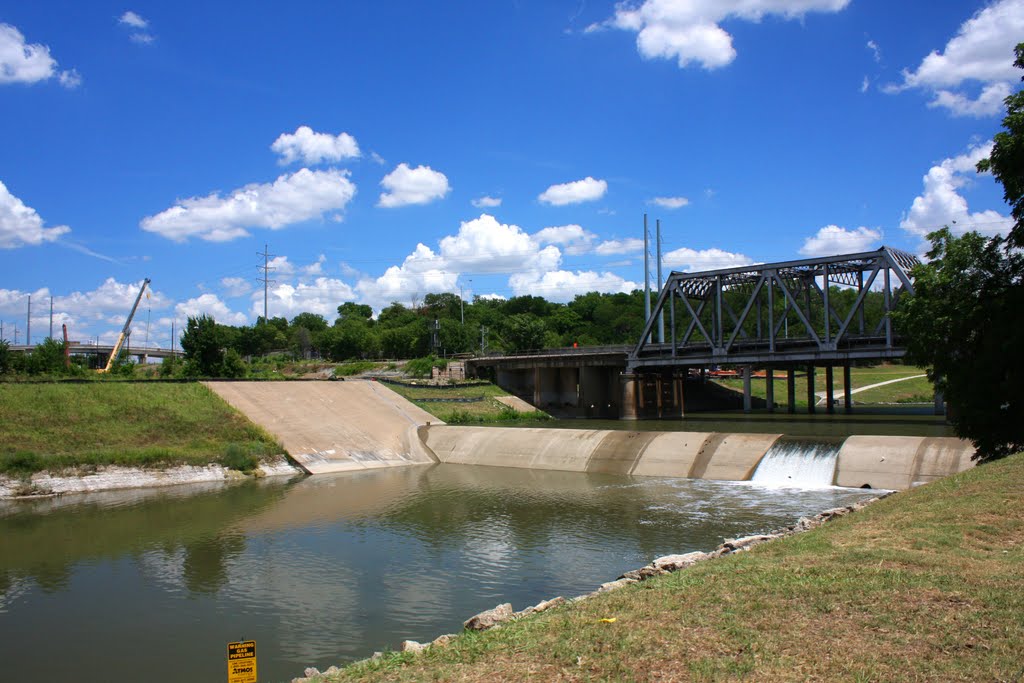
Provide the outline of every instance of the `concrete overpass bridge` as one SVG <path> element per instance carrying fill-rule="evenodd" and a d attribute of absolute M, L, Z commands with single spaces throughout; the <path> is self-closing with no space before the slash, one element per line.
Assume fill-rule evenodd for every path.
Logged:
<path fill-rule="evenodd" d="M 524 354 L 478 358 L 466 362 L 472 374 L 489 374 L 503 387 L 543 407 L 578 416 L 635 418 L 684 414 L 687 379 L 703 377 L 709 368 L 736 367 L 744 378 L 744 411 L 752 410 L 751 384 L 754 365 L 765 369 L 767 410 L 774 410 L 776 371 L 785 371 L 789 411 L 794 411 L 796 371 L 806 372 L 809 411 L 814 413 L 816 369 L 824 369 L 827 412 L 835 411 L 834 372 L 837 367 L 844 373 L 845 409 L 851 411 L 850 366 L 859 361 L 884 361 L 902 358 L 906 350 L 890 316 L 901 297 L 915 292 L 908 272 L 919 260 L 912 255 L 885 246 L 875 251 L 691 273 L 671 272 L 660 292 L 639 341 L 633 347 L 598 347 L 550 350 Z M 833 288 L 849 292 L 841 298 Z"/>
<path fill-rule="evenodd" d="M 171 349 L 159 347 L 144 347 L 123 345 L 121 351 L 123 355 L 135 358 L 144 363 L 149 358 L 157 358 L 180 357 L 183 352 L 179 349 Z M 69 342 L 69 354 L 77 356 L 96 356 L 103 365 L 113 351 L 113 344 L 90 344 L 78 342 Z M 10 351 L 20 353 L 31 352 L 36 346 L 23 344 L 17 345 L 11 344 Z"/>

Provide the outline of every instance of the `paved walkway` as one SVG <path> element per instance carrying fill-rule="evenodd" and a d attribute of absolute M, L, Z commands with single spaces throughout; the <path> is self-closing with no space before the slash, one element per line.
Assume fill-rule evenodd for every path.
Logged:
<path fill-rule="evenodd" d="M 354 381 L 250 382 L 205 382 L 206 386 L 280 441 L 290 456 L 311 474 L 434 462 L 434 458 L 423 445 L 417 433 L 419 427 L 428 423 L 444 423 L 376 381 Z"/>
<path fill-rule="evenodd" d="M 916 375 L 898 378 L 850 390 L 850 395 L 879 387 L 891 384 L 919 378 L 926 377 L 926 374 Z M 827 398 L 827 391 L 820 391 L 815 393 L 818 398 L 818 406 Z M 840 404 L 843 402 L 843 394 L 840 390 L 834 393 Z"/>

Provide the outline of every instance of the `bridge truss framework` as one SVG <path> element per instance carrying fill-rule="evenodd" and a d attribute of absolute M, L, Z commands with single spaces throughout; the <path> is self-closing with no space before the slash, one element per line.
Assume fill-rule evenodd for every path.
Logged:
<path fill-rule="evenodd" d="M 920 262 L 915 256 L 886 246 L 876 251 L 747 266 L 693 273 L 672 272 L 661 291 L 639 341 L 628 355 L 626 372 L 622 376 L 624 418 L 640 416 L 656 408 L 657 415 L 682 413 L 682 382 L 691 368 L 705 369 L 721 365 L 741 365 L 744 382 L 743 410 L 750 411 L 752 365 L 765 367 L 766 407 L 773 411 L 775 368 L 787 371 L 789 413 L 795 410 L 795 368 L 806 368 L 808 411 L 814 412 L 817 399 L 814 382 L 815 366 L 825 367 L 826 411 L 834 412 L 833 368 L 841 365 L 844 373 L 844 402 L 847 413 L 852 409 L 850 367 L 855 360 L 893 360 L 906 354 L 890 316 L 902 295 L 915 293 L 909 270 Z M 840 313 L 833 303 L 832 285 L 857 290 L 852 304 Z M 873 289 L 880 289 L 883 309 L 869 321 L 868 296 Z M 663 318 L 668 317 L 669 341 L 652 339 L 656 328 L 664 330 Z M 940 411 L 941 396 L 936 396 L 936 411 Z"/>
<path fill-rule="evenodd" d="M 908 271 L 919 262 L 915 256 L 885 246 L 877 251 L 740 267 L 693 273 L 672 272 L 662 289 L 639 341 L 628 356 L 627 369 L 634 372 L 661 367 L 733 364 L 841 363 L 857 359 L 893 359 L 905 354 L 889 317 L 900 296 L 914 291 Z M 830 300 L 830 285 L 857 288 L 857 297 L 849 310 L 840 315 Z M 873 326 L 866 326 L 865 303 L 872 288 L 880 285 L 883 299 L 882 315 Z M 652 338 L 661 316 L 669 318 L 670 340 L 655 342 Z M 776 300 L 784 302 L 781 315 L 776 313 Z M 741 291 L 743 298 L 727 295 Z"/>

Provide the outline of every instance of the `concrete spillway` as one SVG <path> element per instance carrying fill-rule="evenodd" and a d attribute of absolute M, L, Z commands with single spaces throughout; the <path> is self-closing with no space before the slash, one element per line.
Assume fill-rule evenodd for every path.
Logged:
<path fill-rule="evenodd" d="M 686 477 L 716 480 L 750 480 L 766 453 L 782 435 L 776 434 L 734 434 L 691 432 L 636 432 L 605 430 L 576 430 L 433 426 L 424 431 L 426 443 L 441 462 L 527 468 L 656 476 Z M 972 465 L 973 448 L 969 443 L 953 438 L 854 436 L 845 440 L 835 457 L 833 474 L 824 483 L 848 487 L 863 487 L 902 490 L 967 469 Z"/>
<path fill-rule="evenodd" d="M 437 419 L 381 384 L 367 381 L 341 382 L 205 382 L 206 386 L 280 441 L 290 456 L 311 474 L 436 462 L 416 433 L 419 428 Z"/>
<path fill-rule="evenodd" d="M 280 440 L 290 456 L 311 474 L 437 462 L 583 472 L 741 481 L 751 479 L 769 450 L 779 441 L 781 434 L 756 434 L 448 426 L 386 387 L 373 381 L 339 382 L 207 382 L 208 387 Z M 820 476 L 819 484 L 903 490 L 969 468 L 974 450 L 969 443 L 953 438 L 853 436 L 845 440 L 832 460 L 834 467 Z"/>

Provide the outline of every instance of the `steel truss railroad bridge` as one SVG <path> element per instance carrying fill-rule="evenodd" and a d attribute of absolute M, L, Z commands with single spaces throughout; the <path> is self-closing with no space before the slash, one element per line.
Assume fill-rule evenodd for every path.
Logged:
<path fill-rule="evenodd" d="M 766 408 L 773 411 L 775 370 L 787 372 L 789 411 L 794 409 L 796 369 L 807 371 L 809 411 L 817 402 L 814 383 L 815 367 L 825 367 L 826 411 L 834 411 L 833 368 L 843 367 L 846 411 L 851 409 L 849 371 L 852 362 L 900 359 L 906 352 L 898 330 L 894 330 L 890 315 L 901 297 L 915 293 L 909 270 L 920 262 L 915 256 L 886 246 L 875 251 L 764 264 L 692 273 L 671 272 L 660 292 L 638 343 L 616 363 L 609 365 L 607 349 L 603 349 L 588 363 L 588 349 L 552 350 L 538 354 L 475 359 L 467 364 L 497 368 L 499 381 L 503 373 L 517 393 L 533 396 L 541 405 L 549 395 L 557 406 L 587 406 L 614 403 L 621 418 L 682 415 L 684 380 L 689 374 L 723 365 L 740 366 L 744 379 L 744 410 L 751 410 L 751 369 L 755 365 L 766 369 Z M 607 382 L 592 376 L 599 372 L 619 372 L 620 391 L 613 391 Z M 857 291 L 851 305 L 849 295 L 838 308 L 830 285 Z M 877 296 L 868 297 L 871 291 L 881 294 L 880 309 Z"/>

